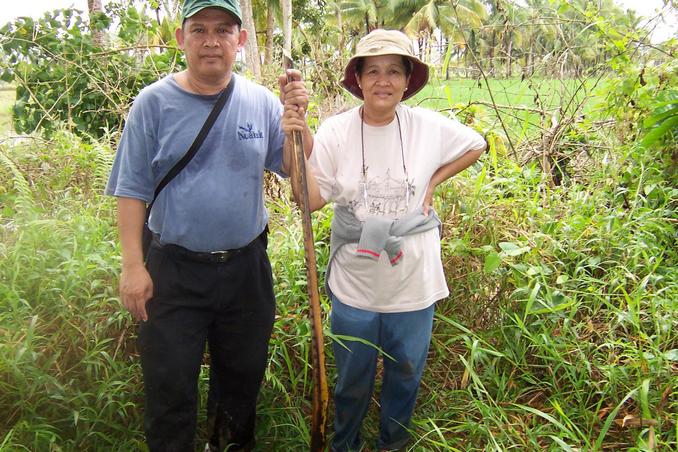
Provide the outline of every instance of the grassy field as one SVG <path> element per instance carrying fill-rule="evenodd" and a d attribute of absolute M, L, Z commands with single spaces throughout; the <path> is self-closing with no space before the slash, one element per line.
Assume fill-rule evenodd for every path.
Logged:
<path fill-rule="evenodd" d="M 581 81 L 573 80 L 542 79 L 535 77 L 523 80 L 519 78 L 505 79 L 489 79 L 487 84 L 484 79 L 452 79 L 448 81 L 432 79 L 426 87 L 407 103 L 411 105 L 421 105 L 435 110 L 452 113 L 461 121 L 486 131 L 492 130 L 499 134 L 510 137 L 516 145 L 539 136 L 542 131 L 553 126 L 553 121 L 565 121 L 569 118 L 595 114 L 595 109 L 598 102 L 596 88 L 601 84 L 594 80 Z"/>
<path fill-rule="evenodd" d="M 576 95 L 577 90 L 583 90 L 583 93 L 589 92 L 594 83 L 590 80 L 583 82 L 571 79 L 563 81 L 556 79 L 541 79 L 537 77 L 523 80 L 519 78 L 503 79 L 489 79 L 487 84 L 483 78 L 475 79 L 452 79 L 448 81 L 434 79 L 419 93 L 414 97 L 415 101 L 425 101 L 430 108 L 445 108 L 450 105 L 467 105 L 476 102 L 490 103 L 494 100 L 497 105 L 511 108 L 522 107 L 533 107 L 541 104 L 547 110 L 555 108 Z"/>

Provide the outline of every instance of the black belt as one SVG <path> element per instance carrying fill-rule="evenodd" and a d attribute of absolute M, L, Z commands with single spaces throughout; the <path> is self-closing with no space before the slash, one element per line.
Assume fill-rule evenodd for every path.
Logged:
<path fill-rule="evenodd" d="M 193 261 L 207 263 L 226 263 L 235 257 L 253 246 L 261 236 L 266 233 L 266 229 L 261 235 L 258 236 L 248 244 L 243 247 L 235 249 L 210 252 L 196 252 L 175 244 L 161 244 L 157 234 L 153 234 L 153 245 L 164 252 Z"/>

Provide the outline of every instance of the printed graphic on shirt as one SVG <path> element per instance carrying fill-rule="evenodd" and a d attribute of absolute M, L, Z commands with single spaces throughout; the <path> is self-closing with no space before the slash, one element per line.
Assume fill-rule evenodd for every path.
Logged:
<path fill-rule="evenodd" d="M 398 179 L 391 177 L 389 168 L 384 176 L 370 177 L 369 172 L 367 175 L 368 179 L 366 183 L 361 183 L 358 193 L 359 198 L 348 203 L 348 208 L 360 221 L 364 221 L 367 217 L 379 216 L 396 219 L 408 212 L 409 208 L 409 202 L 413 198 L 415 191 L 415 186 L 402 178 Z"/>
<path fill-rule="evenodd" d="M 262 139 L 263 137 L 263 132 L 260 130 L 254 130 L 254 126 L 251 122 L 246 122 L 245 126 L 240 125 L 237 132 L 239 140 Z"/>

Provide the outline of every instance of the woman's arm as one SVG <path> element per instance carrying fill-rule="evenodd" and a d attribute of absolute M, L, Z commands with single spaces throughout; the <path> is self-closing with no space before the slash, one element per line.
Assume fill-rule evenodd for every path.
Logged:
<path fill-rule="evenodd" d="M 280 99 L 284 106 L 284 111 L 289 109 L 296 111 L 301 118 L 305 118 L 305 113 L 308 106 L 308 93 L 304 83 L 298 70 L 288 69 L 285 73 L 278 78 L 280 93 Z M 285 133 L 285 143 L 283 147 L 283 156 L 282 169 L 286 174 L 290 175 L 291 157 L 291 151 L 293 147 L 292 134 Z M 310 157 L 313 145 L 313 135 L 305 123 L 306 127 L 301 129 L 304 152 L 306 157 Z M 286 144 L 290 141 L 290 147 Z"/>
<path fill-rule="evenodd" d="M 297 181 L 297 168 L 293 163 L 294 143 L 293 132 L 298 131 L 302 133 L 304 142 L 304 147 L 307 148 L 309 142 L 313 144 L 313 136 L 306 122 L 305 117 L 301 114 L 299 110 L 292 108 L 286 106 L 283 114 L 282 123 L 282 127 L 285 134 L 285 139 L 283 159 L 286 172 L 291 176 L 293 194 L 298 203 L 301 195 L 300 190 L 300 186 L 293 181 Z M 304 159 L 310 211 L 316 211 L 323 207 L 326 203 L 320 194 L 320 190 L 306 155 Z"/>
<path fill-rule="evenodd" d="M 467 152 L 459 158 L 438 168 L 431 178 L 424 199 L 424 214 L 427 215 L 432 203 L 435 190 L 438 185 L 448 179 L 454 176 L 476 162 L 485 150 L 486 146 L 485 144 L 482 148 L 471 150 Z"/>

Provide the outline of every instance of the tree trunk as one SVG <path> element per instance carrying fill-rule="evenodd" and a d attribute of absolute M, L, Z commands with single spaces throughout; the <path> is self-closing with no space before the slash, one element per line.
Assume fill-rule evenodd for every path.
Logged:
<path fill-rule="evenodd" d="M 491 76 L 494 75 L 494 54 L 496 42 L 496 32 L 493 27 L 491 37 L 490 45 L 488 51 L 488 55 L 489 73 Z"/>
<path fill-rule="evenodd" d="M 534 31 L 531 31 L 530 35 L 529 50 L 526 56 L 526 62 L 525 64 L 526 68 L 525 72 L 528 76 L 532 76 L 534 73 L 534 54 L 535 46 Z"/>
<path fill-rule="evenodd" d="M 179 4 L 178 5 L 178 0 L 168 0 L 164 1 L 158 1 L 158 9 L 163 8 L 164 12 L 166 18 L 179 18 L 179 12 L 181 8 Z"/>
<path fill-rule="evenodd" d="M 282 26 L 283 36 L 283 47 L 285 51 L 290 53 L 291 58 L 292 27 L 292 0 L 281 0 L 282 18 L 283 22 Z"/>
<path fill-rule="evenodd" d="M 513 39 L 511 35 L 509 34 L 506 51 L 507 53 L 507 58 L 506 77 L 509 78 L 512 76 L 512 53 Z"/>
<path fill-rule="evenodd" d="M 95 14 L 100 13 L 104 15 L 103 0 L 87 0 L 89 14 L 90 20 L 90 28 L 92 28 L 92 19 Z M 106 39 L 104 31 L 93 31 L 93 35 L 92 35 L 95 46 L 104 48 L 106 45 Z"/>
<path fill-rule="evenodd" d="M 255 26 L 253 17 L 252 4 L 251 0 L 240 0 L 243 18 L 243 28 L 248 31 L 248 37 L 245 47 L 246 66 L 252 71 L 256 80 L 260 80 L 261 76 L 261 65 Z"/>
<path fill-rule="evenodd" d="M 337 19 L 337 23 L 339 31 L 339 39 L 338 43 L 339 55 L 339 62 L 341 67 L 344 67 L 344 53 L 346 52 L 345 41 L 345 34 L 343 28 L 343 17 L 340 6 L 337 3 L 337 11 L 336 15 Z"/>
<path fill-rule="evenodd" d="M 469 68 L 471 68 L 473 64 L 473 61 L 471 61 L 471 52 L 474 51 L 467 47 L 464 50 L 463 56 L 464 60 L 465 72 L 465 76 L 468 77 L 469 72 Z M 479 61 L 478 65 L 482 64 Z M 482 61 L 482 58 L 480 58 L 480 61 Z M 475 68 L 478 69 L 482 69 L 480 68 Z"/>
<path fill-rule="evenodd" d="M 272 1 L 269 0 L 267 6 L 267 20 L 266 37 L 265 50 L 264 65 L 269 65 L 271 62 L 273 57 L 274 35 L 275 22 L 274 21 L 274 10 Z"/>

